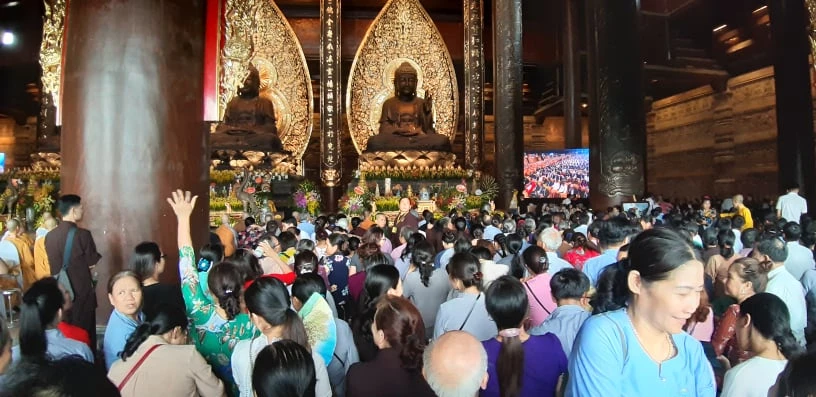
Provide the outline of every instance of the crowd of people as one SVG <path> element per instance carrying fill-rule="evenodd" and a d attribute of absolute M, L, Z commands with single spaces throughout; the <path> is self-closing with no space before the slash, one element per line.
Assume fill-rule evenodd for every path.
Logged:
<path fill-rule="evenodd" d="M 335 396 L 480 396 L 484 397 L 693 395 L 698 396 L 816 396 L 816 353 L 807 349 L 816 346 L 816 227 L 795 187 L 772 208 L 750 207 L 740 194 L 721 203 L 706 197 L 694 202 L 673 204 L 648 196 L 648 211 L 624 211 L 618 206 L 596 213 L 577 203 L 528 207 L 523 214 L 451 212 L 445 216 L 416 212 L 404 197 L 395 220 L 381 213 L 362 216 L 293 214 L 259 220 L 249 217 L 233 224 L 226 216 L 204 246 L 192 245 L 190 218 L 198 199 L 179 189 L 167 200 L 177 219 L 177 247 L 147 242 L 135 246 L 127 268 L 105 280 L 112 310 L 98 353 L 94 331 L 86 328 L 95 308 L 93 266 L 99 259 L 90 232 L 77 226 L 84 210 L 78 196 L 62 196 L 58 206 L 63 219 L 43 236 L 50 271 L 29 278 L 21 298 L 18 342 L 0 325 L 0 396 Z M 181 285 L 162 284 L 159 276 L 166 271 L 178 271 Z M 164 251 L 177 248 L 180 262 L 167 268 Z"/>
<path fill-rule="evenodd" d="M 587 199 L 589 195 L 589 158 L 587 149 L 572 152 L 558 153 L 528 153 L 524 155 L 524 198 L 561 198 L 576 197 L 580 199 Z"/>

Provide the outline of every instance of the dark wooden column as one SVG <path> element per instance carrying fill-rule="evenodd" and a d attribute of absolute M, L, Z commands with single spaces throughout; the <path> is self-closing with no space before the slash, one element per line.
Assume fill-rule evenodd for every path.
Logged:
<path fill-rule="evenodd" d="M 110 275 L 126 267 L 133 247 L 141 241 L 156 241 L 167 256 L 163 280 L 169 282 L 178 281 L 175 215 L 165 200 L 176 187 L 191 190 L 200 197 L 192 218 L 193 240 L 197 248 L 205 242 L 208 234 L 208 173 L 207 138 L 203 123 L 203 100 L 202 96 L 203 64 L 204 1 L 169 2 L 156 0 L 120 0 L 112 2 L 72 0 L 69 7 L 64 69 L 61 192 L 79 194 L 83 199 L 85 215 L 80 225 L 92 232 L 102 259 L 97 267 L 99 274 L 97 323 L 107 323 L 110 307 L 105 286 Z"/>
<path fill-rule="evenodd" d="M 320 0 L 321 12 L 321 60 L 320 67 L 321 71 L 320 108 L 321 138 L 321 178 L 323 186 L 325 209 L 330 212 L 335 212 L 340 194 L 339 187 L 342 169 L 340 139 L 341 108 L 342 96 L 340 79 L 341 75 L 341 0 Z"/>
<path fill-rule="evenodd" d="M 580 43 L 578 5 L 578 0 L 563 0 L 562 59 L 564 82 L 564 135 L 566 148 L 580 148 L 582 144 L 582 136 L 581 131 L 582 127 L 581 102 L 581 77 Z"/>
<path fill-rule="evenodd" d="M 494 100 L 496 177 L 500 190 L 496 202 L 497 208 L 508 208 L 514 189 L 521 189 L 523 140 L 522 89 L 522 0 L 493 0 L 493 7 Z"/>
<path fill-rule="evenodd" d="M 808 57 L 809 53 L 808 35 L 806 30 L 808 13 L 803 0 L 769 1 L 773 44 L 772 48 L 774 63 L 776 100 L 777 136 L 778 179 L 780 186 L 780 192 L 792 184 L 799 184 L 802 193 L 808 200 L 810 205 L 816 205 L 816 176 L 815 172 L 813 110 Z"/>
<path fill-rule="evenodd" d="M 633 195 L 642 196 L 645 186 L 645 119 L 641 56 L 639 51 L 638 14 L 638 0 L 587 0 L 587 13 L 590 110 L 590 205 L 596 209 L 605 209 L 609 206 L 631 200 Z"/>
<path fill-rule="evenodd" d="M 484 140 L 484 80 L 483 15 L 483 0 L 464 0 L 464 37 L 465 97 L 464 104 L 466 155 L 465 163 L 469 169 L 480 171 L 482 164 Z"/>

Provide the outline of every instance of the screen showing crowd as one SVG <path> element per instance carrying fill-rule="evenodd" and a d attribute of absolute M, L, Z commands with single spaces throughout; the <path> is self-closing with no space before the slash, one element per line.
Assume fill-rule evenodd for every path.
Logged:
<path fill-rule="evenodd" d="M 589 198 L 589 149 L 569 149 L 543 152 L 527 152 L 524 156 L 524 198 L 565 198 L 570 197 Z"/>

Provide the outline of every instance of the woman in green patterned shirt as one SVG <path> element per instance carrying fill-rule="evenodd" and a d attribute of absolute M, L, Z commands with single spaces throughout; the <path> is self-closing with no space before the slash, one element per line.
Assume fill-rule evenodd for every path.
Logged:
<path fill-rule="evenodd" d="M 193 340 L 197 349 L 212 367 L 214 372 L 224 383 L 225 389 L 230 396 L 238 396 L 238 391 L 232 375 L 230 359 L 233 349 L 239 340 L 250 340 L 255 330 L 248 315 L 242 312 L 240 302 L 242 291 L 243 279 L 236 266 L 228 262 L 221 262 L 214 265 L 204 260 L 200 268 L 196 265 L 190 230 L 190 216 L 195 206 L 197 197 L 177 189 L 168 200 L 176 215 L 178 222 L 179 269 L 182 293 L 186 308 L 186 313 L 191 322 L 190 336 Z M 206 285 L 202 285 L 198 272 L 208 273 Z M 205 295 L 208 289 L 211 299 Z"/>

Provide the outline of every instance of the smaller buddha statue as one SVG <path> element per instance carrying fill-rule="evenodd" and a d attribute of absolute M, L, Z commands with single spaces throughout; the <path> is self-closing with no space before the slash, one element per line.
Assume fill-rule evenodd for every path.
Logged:
<path fill-rule="evenodd" d="M 433 106 L 432 97 L 429 93 L 424 99 L 417 96 L 417 72 L 410 63 L 404 61 L 395 72 L 394 80 L 395 96 L 388 99 L 383 103 L 378 134 L 369 138 L 366 150 L 368 152 L 392 150 L 420 150 L 451 151 L 450 141 L 446 136 L 436 133 L 433 123 Z"/>
<path fill-rule="evenodd" d="M 212 138 L 213 146 L 250 146 L 258 150 L 264 149 L 271 152 L 283 151 L 283 147 L 277 132 L 275 110 L 273 103 L 267 98 L 260 96 L 260 76 L 257 68 L 250 64 L 249 73 L 244 82 L 243 86 L 238 88 L 238 95 L 230 100 L 226 108 L 223 121 L 217 128 Z"/>

